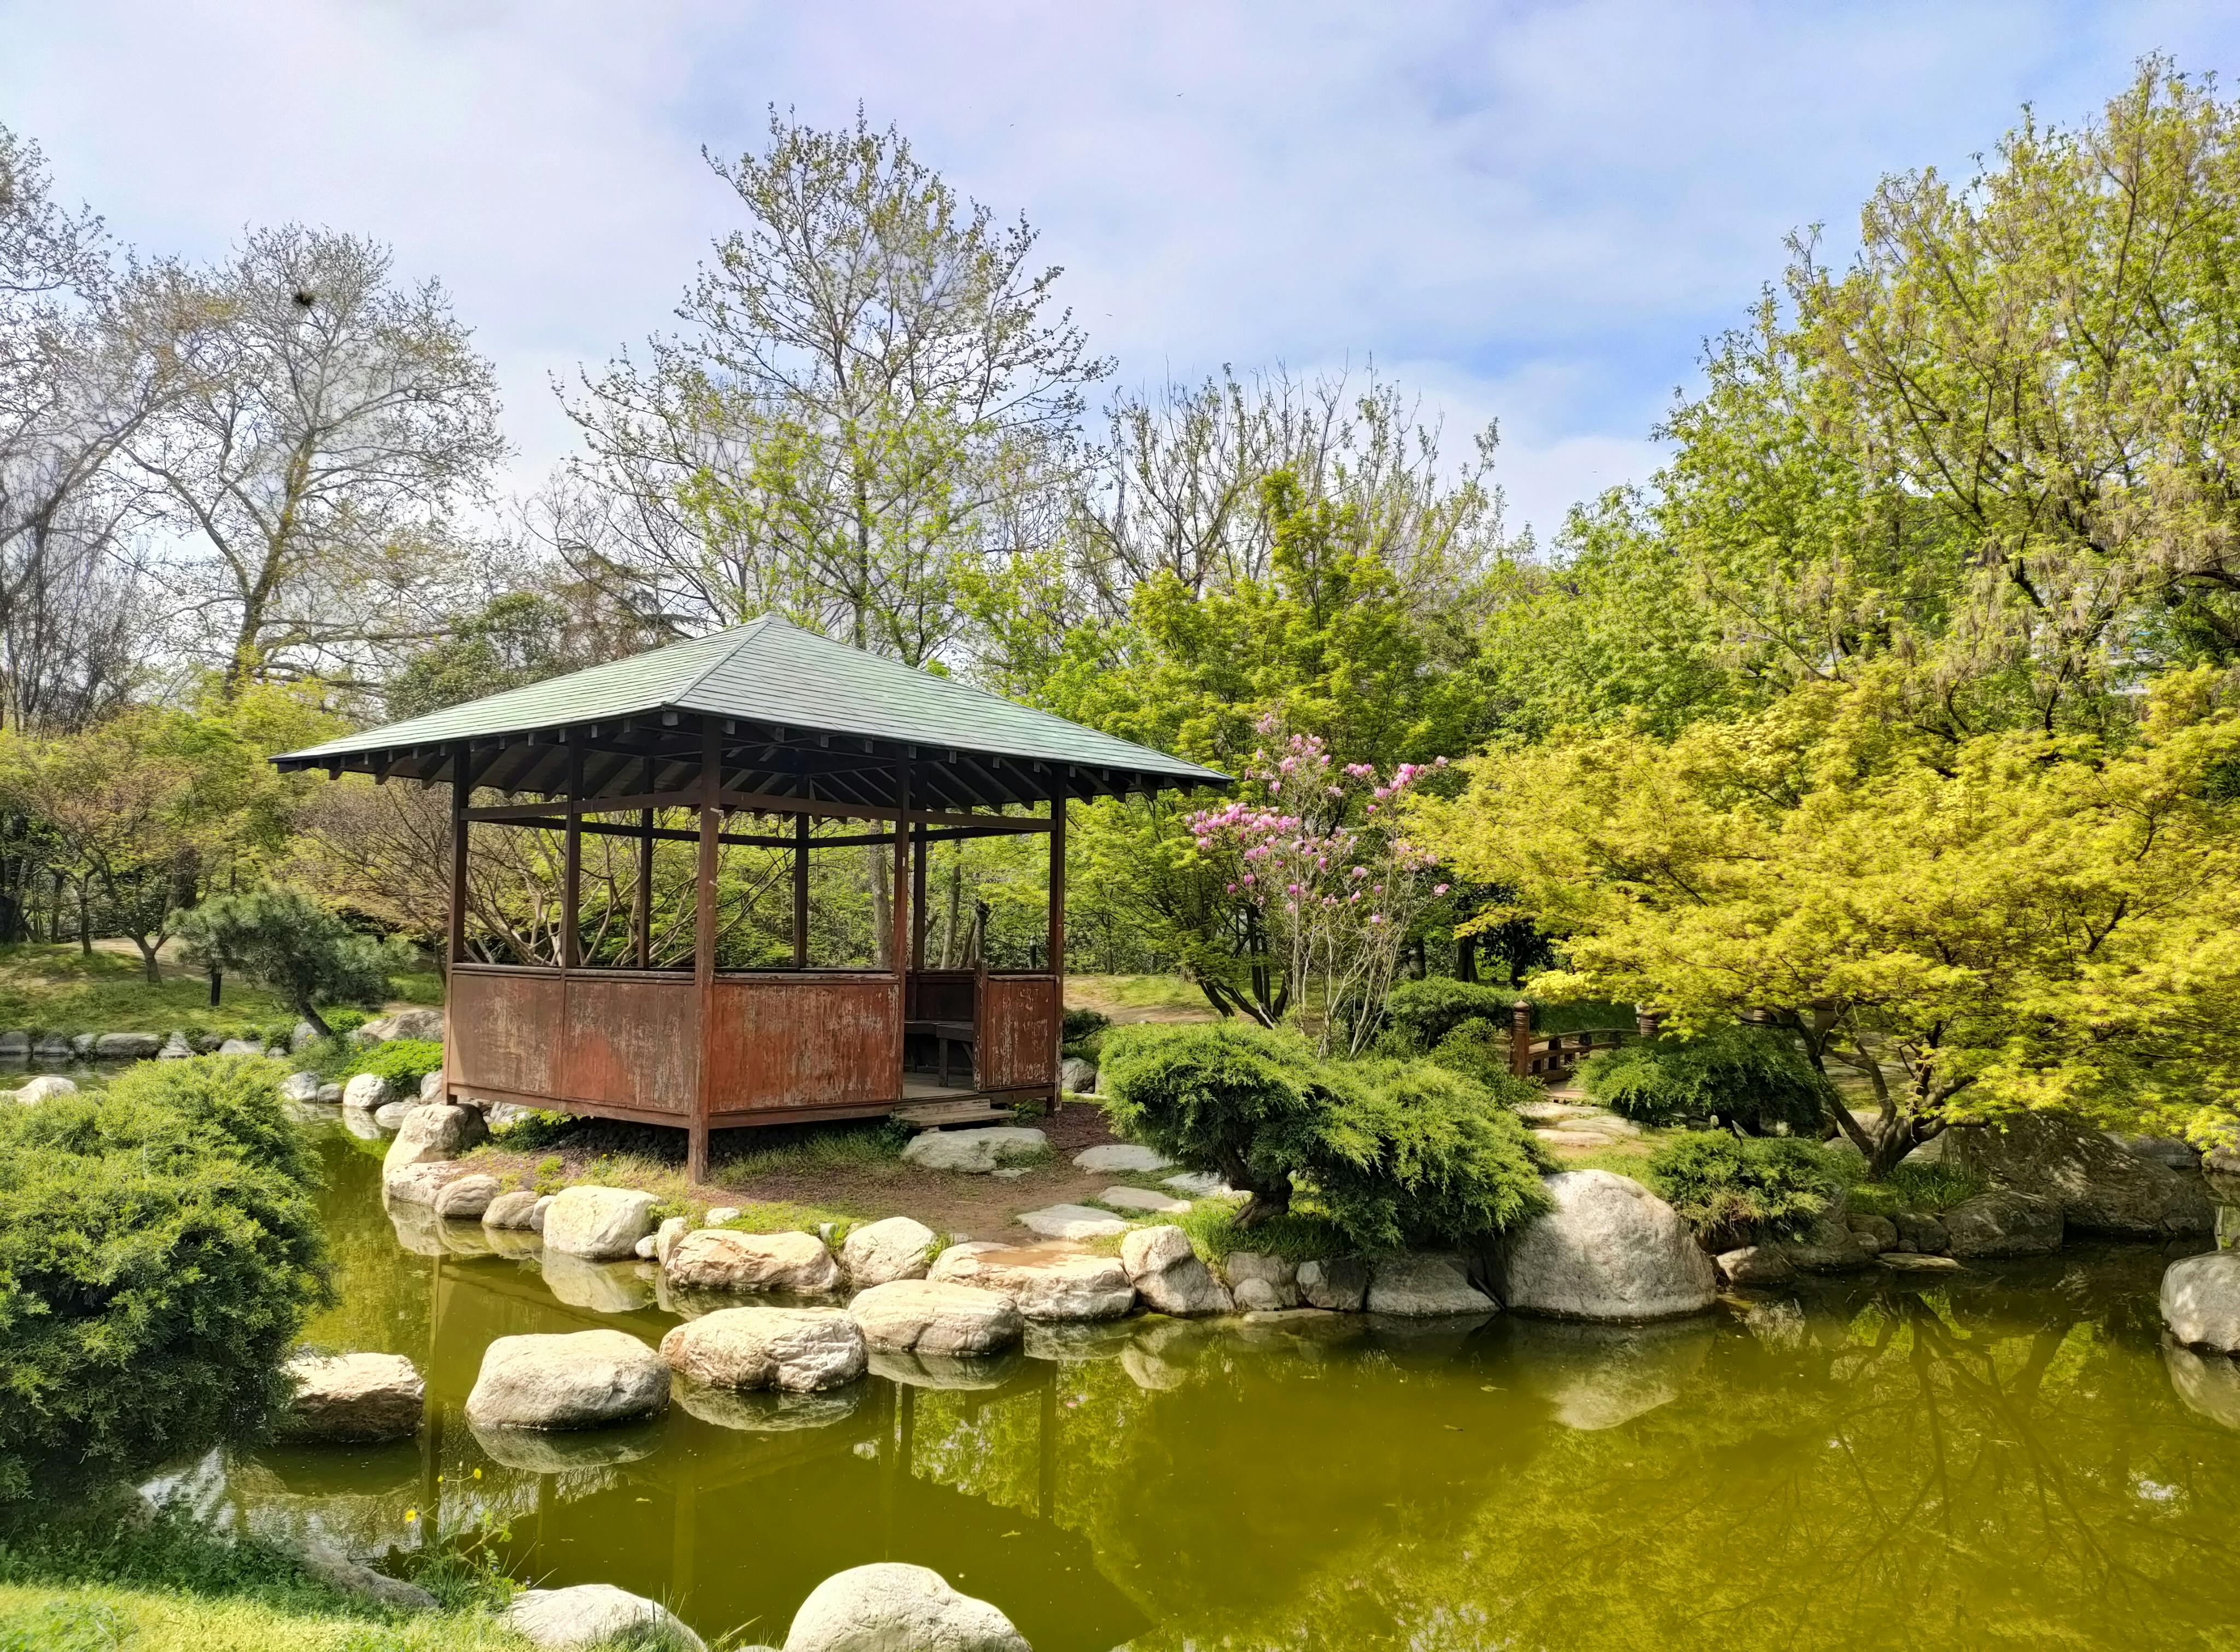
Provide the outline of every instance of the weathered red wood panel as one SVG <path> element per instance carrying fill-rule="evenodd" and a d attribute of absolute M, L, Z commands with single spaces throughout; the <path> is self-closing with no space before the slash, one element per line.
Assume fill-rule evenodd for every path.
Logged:
<path fill-rule="evenodd" d="M 713 987 L 709 1108 L 714 1115 L 897 1101 L 895 1062 L 902 1006 L 901 984 L 890 976 L 783 975 L 718 977 Z"/>
<path fill-rule="evenodd" d="M 573 973 L 568 978 L 563 1055 L 557 1074 L 565 1099 L 593 1104 L 610 1103 L 689 1116 L 692 1109 L 697 1023 L 696 984 L 690 976 Z"/>
<path fill-rule="evenodd" d="M 1025 1089 L 1051 1084 L 1057 1078 L 1057 1050 L 1059 1026 L 1059 984 L 1053 976 L 990 976 L 986 978 L 981 1003 L 977 1044 L 977 1083 L 982 1089 Z"/>
<path fill-rule="evenodd" d="M 563 979 L 557 972 L 454 964 L 449 989 L 449 1067 L 456 1084 L 470 1091 L 480 1086 L 555 1098 L 564 1018 Z"/>

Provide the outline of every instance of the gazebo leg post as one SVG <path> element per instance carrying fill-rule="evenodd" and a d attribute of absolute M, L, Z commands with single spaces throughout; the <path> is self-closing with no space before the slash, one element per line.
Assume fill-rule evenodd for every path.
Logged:
<path fill-rule="evenodd" d="M 696 1122 L 688 1126 L 688 1146 L 686 1163 L 687 1182 L 695 1184 L 703 1183 L 708 1177 L 710 1152 L 710 1128 L 704 1122 Z"/>

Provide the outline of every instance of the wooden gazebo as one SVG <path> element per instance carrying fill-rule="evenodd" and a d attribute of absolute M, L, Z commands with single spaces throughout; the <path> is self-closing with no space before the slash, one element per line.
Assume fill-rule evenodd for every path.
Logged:
<path fill-rule="evenodd" d="M 1066 802 L 1229 783 L 1219 773 L 765 617 L 742 626 L 278 756 L 281 769 L 357 773 L 450 787 L 452 815 L 445 1092 L 688 1129 L 690 1173 L 703 1174 L 710 1129 L 816 1118 L 875 1116 L 925 1102 L 1000 1102 L 1056 1094 L 1063 996 Z M 931 843 L 1021 831 L 1048 835 L 1050 893 L 1043 967 L 1023 970 L 924 968 L 925 866 Z M 559 957 L 550 965 L 472 962 L 465 943 L 469 832 L 483 823 L 558 830 L 563 842 Z M 811 968 L 809 962 L 809 854 L 815 849 L 891 843 L 890 968 Z M 716 948 L 718 847 L 727 843 L 791 850 L 793 959 L 786 968 L 718 970 Z M 636 838 L 638 866 L 632 941 L 622 964 L 586 960 L 577 925 L 581 841 L 593 833 Z M 695 954 L 690 967 L 652 968 L 648 936 L 654 842 L 697 841 Z M 873 823 L 878 830 L 810 837 L 818 819 Z M 696 810 L 697 831 L 657 826 L 656 810 Z M 732 816 L 762 818 L 762 831 L 727 830 Z M 960 1076 L 969 1054 L 969 1082 L 943 1083 L 953 1051 Z"/>

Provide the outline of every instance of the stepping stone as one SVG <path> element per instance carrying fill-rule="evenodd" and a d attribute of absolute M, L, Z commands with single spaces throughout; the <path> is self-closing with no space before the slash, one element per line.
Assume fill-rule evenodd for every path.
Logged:
<path fill-rule="evenodd" d="M 1219 1176 L 1213 1173 L 1189 1172 L 1163 1178 L 1163 1185 L 1192 1197 L 1217 1197 L 1232 1196 L 1235 1191 L 1225 1183 Z"/>
<path fill-rule="evenodd" d="M 1551 1148 L 1590 1150 L 1610 1146 L 1614 1137 L 1609 1133 L 1566 1128 L 1562 1129 L 1535 1129 L 1532 1134 L 1541 1142 Z"/>
<path fill-rule="evenodd" d="M 1598 1110 L 1590 1106 L 1552 1101 L 1537 1101 L 1521 1104 L 1517 1109 L 1520 1116 L 1537 1123 L 1554 1123 L 1590 1116 Z"/>
<path fill-rule="evenodd" d="M 1020 1215 L 1016 1219 L 1031 1231 L 1045 1238 L 1076 1240 L 1117 1236 L 1127 1231 L 1128 1223 L 1106 1211 L 1078 1204 L 1057 1204 Z"/>
<path fill-rule="evenodd" d="M 1877 1253 L 1875 1260 L 1881 1265 L 1898 1271 L 1922 1272 L 1964 1271 L 1963 1264 L 1948 1256 L 1890 1251 Z"/>
<path fill-rule="evenodd" d="M 1003 1165 L 1037 1158 L 1048 1150 L 1048 1139 L 1042 1130 L 1023 1127 L 996 1127 L 952 1131 L 927 1130 L 907 1143 L 901 1156 L 905 1161 L 924 1168 L 984 1175 Z"/>
<path fill-rule="evenodd" d="M 1149 1189 L 1123 1186 L 1107 1189 L 1097 1196 L 1099 1202 L 1115 1209 L 1157 1214 L 1173 1215 L 1187 1213 L 1192 1207 L 1189 1202 L 1174 1199 Z"/>
<path fill-rule="evenodd" d="M 1147 1173 L 1170 1169 L 1173 1162 L 1150 1148 L 1127 1143 L 1114 1143 L 1089 1148 L 1075 1156 L 1074 1164 L 1081 1169 L 1108 1174 Z"/>

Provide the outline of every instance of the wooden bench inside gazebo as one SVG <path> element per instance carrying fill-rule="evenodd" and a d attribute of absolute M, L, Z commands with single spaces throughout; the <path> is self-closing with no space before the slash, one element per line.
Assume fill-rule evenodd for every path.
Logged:
<path fill-rule="evenodd" d="M 1065 807 L 1071 801 L 1229 783 L 1211 770 L 763 616 L 745 625 L 287 754 L 273 760 L 284 771 L 356 772 L 448 789 L 451 822 L 444 1092 L 686 1129 L 690 1174 L 703 1176 L 713 1129 L 912 1112 L 921 1122 L 963 1122 L 1027 1097 L 1057 1098 L 1063 981 Z M 934 843 L 1017 832 L 1047 837 L 1048 929 L 1030 969 L 925 968 L 926 863 Z M 540 963 L 477 961 L 467 943 L 470 836 L 477 827 L 550 829 L 563 843 L 557 956 Z M 890 921 L 882 968 L 811 966 L 810 856 L 821 850 L 877 846 Z M 792 958 L 778 967 L 717 969 L 718 855 L 733 843 L 790 855 Z M 635 839 L 637 872 L 630 941 L 617 956 L 589 957 L 577 920 L 581 858 L 586 836 Z M 650 943 L 654 844 L 670 839 L 697 844 L 690 963 L 657 967 Z M 811 836 L 817 822 L 857 823 L 863 829 Z M 659 825 L 662 811 L 690 810 L 689 827 Z"/>

